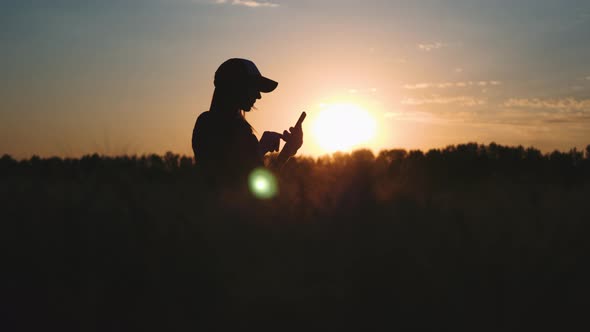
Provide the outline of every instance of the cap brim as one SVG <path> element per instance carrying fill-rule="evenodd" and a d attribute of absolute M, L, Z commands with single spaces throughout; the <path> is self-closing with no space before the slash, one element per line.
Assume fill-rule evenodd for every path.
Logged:
<path fill-rule="evenodd" d="M 276 89 L 277 85 L 278 87 L 278 82 L 275 81 L 262 76 L 260 76 L 260 78 L 258 82 L 258 87 L 260 92 L 267 93 L 271 92 Z"/>

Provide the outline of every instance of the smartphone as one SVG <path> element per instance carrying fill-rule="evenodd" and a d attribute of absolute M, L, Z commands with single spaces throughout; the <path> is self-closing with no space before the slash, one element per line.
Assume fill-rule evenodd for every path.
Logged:
<path fill-rule="evenodd" d="M 304 111 L 303 111 L 300 116 L 295 126 L 295 127 L 299 126 L 300 127 L 306 116 L 306 112 Z"/>

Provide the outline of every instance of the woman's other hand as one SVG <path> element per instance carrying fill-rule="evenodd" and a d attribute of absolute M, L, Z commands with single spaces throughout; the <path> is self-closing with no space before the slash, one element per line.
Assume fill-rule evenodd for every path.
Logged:
<path fill-rule="evenodd" d="M 280 133 L 268 131 L 265 131 L 262 136 L 259 142 L 259 153 L 262 158 L 267 152 L 275 152 L 279 150 L 280 140 L 283 137 Z"/>

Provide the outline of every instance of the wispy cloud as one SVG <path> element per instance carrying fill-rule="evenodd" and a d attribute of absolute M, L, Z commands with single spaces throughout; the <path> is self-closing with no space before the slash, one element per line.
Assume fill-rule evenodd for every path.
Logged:
<path fill-rule="evenodd" d="M 434 95 L 429 98 L 406 98 L 400 103 L 406 106 L 406 110 L 390 111 L 383 114 L 384 119 L 396 121 L 407 121 L 427 123 L 460 123 L 472 126 L 482 126 L 490 128 L 489 126 L 497 126 L 512 130 L 521 134 L 529 133 L 531 137 L 536 137 L 542 132 L 549 132 L 557 130 L 565 130 L 581 132 L 590 124 L 590 99 L 563 98 L 559 99 L 537 99 L 513 98 L 499 104 L 491 103 L 487 100 L 471 96 L 464 96 L 446 97 Z M 453 105 L 464 106 L 464 108 L 448 108 L 440 111 L 432 107 L 436 105 Z M 482 112 L 471 106 L 493 107 L 494 111 Z M 431 105 L 422 109 L 412 107 L 412 106 Z"/>
<path fill-rule="evenodd" d="M 544 111 L 534 111 L 531 109 L 509 109 L 497 113 L 484 119 L 480 119 L 483 123 L 501 124 L 505 124 L 521 126 L 539 126 L 564 124 L 587 125 L 590 121 L 590 115 L 586 112 L 566 112 Z"/>
<path fill-rule="evenodd" d="M 576 98 L 568 98 L 555 99 L 523 98 L 509 98 L 504 104 L 505 107 L 527 108 L 536 109 L 540 109 L 558 111 L 581 111 L 590 112 L 590 99 L 574 99 Z"/>
<path fill-rule="evenodd" d="M 401 104 L 405 105 L 414 106 L 426 105 L 435 104 L 454 104 L 469 107 L 481 105 L 485 105 L 487 100 L 470 96 L 457 96 L 449 97 L 437 96 L 433 96 L 428 98 L 406 98 L 401 101 Z"/>
<path fill-rule="evenodd" d="M 481 87 L 492 86 L 496 86 L 501 85 L 501 81 L 497 81 L 476 81 L 456 82 L 429 83 L 431 82 L 424 83 L 408 84 L 403 85 L 403 88 L 412 90 L 416 89 L 439 88 L 449 88 L 453 87 L 462 88 L 476 86 Z"/>
<path fill-rule="evenodd" d="M 434 123 L 440 121 L 440 119 L 432 113 L 428 112 L 424 112 L 404 111 L 405 112 L 395 111 L 397 112 L 390 111 L 383 114 L 384 118 L 397 121 L 405 121 L 425 123 Z"/>
<path fill-rule="evenodd" d="M 217 4 L 230 4 L 239 6 L 243 6 L 252 8 L 267 7 L 277 7 L 280 5 L 278 4 L 265 1 L 243 0 L 215 0 L 216 5 Z"/>
<path fill-rule="evenodd" d="M 590 12 L 584 12 L 580 13 L 577 19 L 578 24 L 579 23 L 582 23 L 590 21 Z"/>
<path fill-rule="evenodd" d="M 435 42 L 433 43 L 421 43 L 417 45 L 420 50 L 424 51 L 429 52 L 433 50 L 439 49 L 447 46 L 447 44 L 440 42 Z"/>
<path fill-rule="evenodd" d="M 406 89 L 423 89 L 430 88 L 432 85 L 432 83 L 419 83 L 415 84 L 405 84 L 403 87 Z"/>
<path fill-rule="evenodd" d="M 392 111 L 386 112 L 382 115 L 385 119 L 392 120 L 397 122 L 402 121 L 437 124 L 460 123 L 465 123 L 473 121 L 476 119 L 476 112 L 465 110 L 458 111 L 456 110 L 450 112 L 430 111 L 423 111 L 406 110 L 402 111 Z"/>

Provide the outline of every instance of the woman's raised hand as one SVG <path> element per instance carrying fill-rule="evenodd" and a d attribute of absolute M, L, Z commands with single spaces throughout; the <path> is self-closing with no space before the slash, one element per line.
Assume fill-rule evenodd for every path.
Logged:
<path fill-rule="evenodd" d="M 290 127 L 288 132 L 286 129 L 283 133 L 282 137 L 286 142 L 286 143 L 282 151 L 284 153 L 289 157 L 294 156 L 303 143 L 303 135 L 302 126 L 299 124 L 294 127 Z"/>

